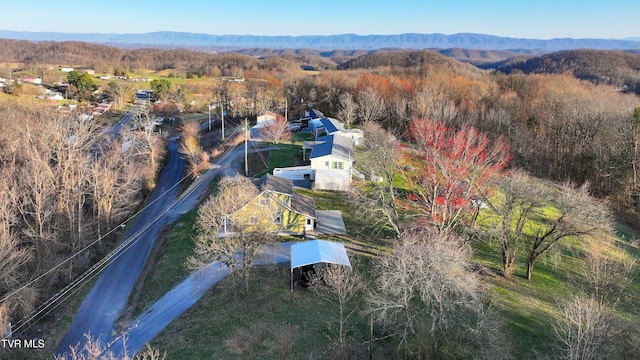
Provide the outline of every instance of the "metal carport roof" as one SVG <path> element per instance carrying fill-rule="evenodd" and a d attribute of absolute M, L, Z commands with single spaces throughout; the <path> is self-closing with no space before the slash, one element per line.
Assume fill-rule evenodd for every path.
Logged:
<path fill-rule="evenodd" d="M 318 263 L 329 263 L 342 265 L 351 267 L 351 265 L 344 246 L 342 243 L 316 239 L 300 243 L 296 243 L 291 246 L 291 280 L 293 285 L 293 271 L 295 268 Z"/>

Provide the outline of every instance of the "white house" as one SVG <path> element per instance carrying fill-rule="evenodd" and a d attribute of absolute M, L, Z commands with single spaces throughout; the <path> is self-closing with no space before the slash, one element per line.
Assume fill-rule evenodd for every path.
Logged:
<path fill-rule="evenodd" d="M 311 162 L 311 167 L 314 169 L 341 170 L 349 171 L 351 170 L 354 158 L 353 145 L 347 138 L 333 135 L 326 136 L 317 138 L 312 147 L 309 159 Z"/>
<path fill-rule="evenodd" d="M 324 117 L 309 120 L 309 129 L 316 135 L 315 141 L 305 141 L 302 146 L 303 152 L 303 160 L 310 160 L 310 166 L 290 168 L 284 168 L 274 169 L 273 175 L 296 180 L 314 180 L 313 187 L 317 189 L 345 191 L 349 189 L 351 178 L 355 171 L 353 167 L 354 157 L 354 146 L 363 144 L 364 134 L 361 129 L 345 129 L 341 121 L 332 118 Z M 327 134 L 324 136 L 317 136 L 319 134 Z"/>
<path fill-rule="evenodd" d="M 348 190 L 350 184 L 354 158 L 353 143 L 349 138 L 333 135 L 328 136 L 320 137 L 311 142 L 306 142 L 302 145 L 304 150 L 303 155 L 306 159 L 307 150 L 310 150 L 309 161 L 310 159 L 310 166 L 314 171 L 314 189 L 339 190 Z"/>

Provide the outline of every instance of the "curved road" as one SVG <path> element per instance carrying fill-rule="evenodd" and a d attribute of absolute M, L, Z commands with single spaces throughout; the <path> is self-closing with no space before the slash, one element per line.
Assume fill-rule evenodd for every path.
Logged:
<path fill-rule="evenodd" d="M 70 347 L 79 344 L 80 349 L 85 343 L 84 334 L 88 333 L 105 345 L 111 335 L 115 322 L 125 307 L 132 289 L 145 263 L 158 234 L 168 221 L 168 216 L 161 216 L 174 200 L 177 193 L 177 185 L 184 172 L 184 161 L 177 151 L 177 145 L 175 141 L 170 141 L 168 145 L 168 155 L 167 162 L 161 172 L 155 191 L 147 203 L 147 207 L 139 214 L 126 233 L 123 239 L 128 239 L 132 236 L 137 236 L 135 240 L 125 252 L 103 270 L 101 275 L 82 304 L 69 330 L 56 350 L 56 354 L 63 354 L 69 351 Z"/>
<path fill-rule="evenodd" d="M 138 216 L 125 234 L 123 242 L 134 240 L 122 254 L 104 269 L 100 277 L 85 299 L 67 333 L 56 350 L 56 354 L 67 354 L 72 346 L 83 347 L 86 342 L 85 334 L 89 334 L 104 347 L 112 345 L 117 349 L 119 337 L 114 338 L 114 325 L 127 305 L 127 301 L 159 233 L 165 225 L 169 224 L 197 205 L 210 183 L 217 174 L 225 176 L 238 174 L 240 166 L 236 160 L 243 154 L 243 149 L 237 148 L 228 153 L 198 179 L 174 202 L 179 182 L 184 171 L 184 161 L 177 151 L 177 145 L 173 139 L 168 145 L 169 151 L 167 162 L 160 175 L 157 186 L 146 207 Z M 199 299 L 210 286 L 226 275 L 227 270 L 215 265 L 204 271 L 214 271 L 217 275 L 209 277 L 211 281 L 197 285 L 189 278 L 186 283 L 181 285 L 183 290 L 172 291 L 146 311 L 153 313 L 151 321 L 144 326 L 136 327 L 139 331 L 146 330 L 129 340 L 143 344 L 149 341 L 170 322 Z M 165 315 L 159 319 L 154 309 L 162 308 Z M 117 130 L 126 122 L 124 118 L 118 125 Z M 190 295 L 185 297 L 184 288 L 188 288 Z M 131 323 L 139 323 L 142 318 Z M 168 308 L 174 308 L 168 314 Z"/>
<path fill-rule="evenodd" d="M 215 284 L 229 273 L 228 267 L 220 262 L 214 262 L 208 268 L 195 272 L 157 301 L 151 305 L 137 318 L 131 321 L 129 325 L 114 339 L 109 343 L 105 352 L 110 352 L 118 357 L 125 357 L 122 335 L 126 336 L 126 356 L 132 358 L 139 351 L 170 323 L 194 304 Z M 199 177 L 180 197 L 171 207 L 171 211 L 168 214 L 170 224 L 197 205 L 211 182 L 218 174 L 222 176 L 231 176 L 241 173 L 241 160 L 245 150 L 241 147 L 232 150 L 216 162 L 214 166 Z M 289 262 L 290 242 L 263 247 L 255 262 L 257 264 L 271 264 Z M 262 151 L 276 148 L 261 148 Z"/>

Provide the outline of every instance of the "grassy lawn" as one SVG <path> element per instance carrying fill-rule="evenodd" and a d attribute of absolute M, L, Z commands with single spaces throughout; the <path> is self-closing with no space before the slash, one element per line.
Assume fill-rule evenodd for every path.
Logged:
<path fill-rule="evenodd" d="M 289 267 L 264 266 L 258 269 L 251 283 L 251 293 L 247 296 L 237 296 L 228 284 L 230 279 L 225 279 L 206 294 L 197 304 L 169 326 L 150 344 L 154 347 L 167 352 L 168 359 L 232 359 L 240 357 L 230 352 L 225 342 L 237 334 L 243 347 L 254 353 L 245 358 L 282 359 L 283 340 L 278 339 L 278 334 L 283 333 L 286 342 L 293 342 L 293 359 L 312 358 L 330 358 L 329 339 L 334 334 L 328 329 L 337 314 L 337 306 L 322 299 L 311 291 L 299 290 L 289 291 Z M 366 321 L 360 319 L 351 326 L 358 338 L 366 334 Z M 364 351 L 366 346 L 360 345 L 359 350 Z"/>
<path fill-rule="evenodd" d="M 508 279 L 501 276 L 500 244 L 498 239 L 486 239 L 472 243 L 476 261 L 491 270 L 497 276 L 485 277 L 494 309 L 504 322 L 504 333 L 508 334 L 515 358 L 520 359 L 533 359 L 542 356 L 554 357 L 554 344 L 557 344 L 553 326 L 559 318 L 558 304 L 584 291 L 585 282 L 584 277 L 587 270 L 584 254 L 586 245 L 575 239 L 566 239 L 560 242 L 546 255 L 540 258 L 535 267 L 531 282 L 526 279 L 526 241 L 522 243 L 513 276 Z M 625 250 L 637 259 L 640 258 L 640 250 L 635 246 L 638 235 L 631 227 L 617 223 L 618 234 L 617 247 Z M 479 219 L 480 223 L 486 230 L 494 226 L 496 218 L 492 218 L 488 210 L 483 210 Z M 638 312 L 638 304 L 624 304 L 618 311 L 619 315 L 624 316 L 621 311 Z M 536 222 L 525 227 L 525 236 L 532 236 L 535 228 L 540 225 L 543 218 L 539 218 Z M 557 208 L 548 205 L 542 213 L 544 217 L 558 217 Z M 640 293 L 640 278 L 636 277 L 629 291 L 632 295 Z"/>
<path fill-rule="evenodd" d="M 191 113 L 189 114 L 183 114 L 179 115 L 179 118 L 184 124 L 196 121 L 201 121 L 208 120 L 208 113 Z"/>
<path fill-rule="evenodd" d="M 187 257 L 193 254 L 194 243 L 192 238 L 193 230 L 193 226 L 197 218 L 197 207 L 182 216 L 166 235 L 165 240 L 159 250 L 162 255 L 158 261 L 153 267 L 153 271 L 145 282 L 144 287 L 135 310 L 135 314 L 139 314 L 148 306 L 164 295 L 176 285 L 189 276 L 190 272 L 184 265 Z"/>
<path fill-rule="evenodd" d="M 301 158 L 301 145 L 295 144 L 288 144 L 283 143 L 279 144 L 264 144 L 259 147 L 268 147 L 275 146 L 279 149 L 269 151 L 268 160 L 268 167 L 266 170 L 256 173 L 254 177 L 259 177 L 268 172 L 272 174 L 274 168 L 290 167 L 295 166 Z"/>
<path fill-rule="evenodd" d="M 298 132 L 293 134 L 293 141 L 296 143 L 301 143 L 304 141 L 309 141 L 313 140 L 313 136 L 311 133 L 307 132 Z"/>
<path fill-rule="evenodd" d="M 236 334 L 243 347 L 255 351 L 246 358 L 277 359 L 284 358 L 278 351 L 286 346 L 277 335 L 281 332 L 287 333 L 289 340 L 294 342 L 294 358 L 332 358 L 329 339 L 334 336 L 329 327 L 336 314 L 336 306 L 323 300 L 310 291 L 289 291 L 289 271 L 287 267 L 268 266 L 258 268 L 251 284 L 251 295 L 238 297 L 225 280 L 213 288 L 191 309 L 166 328 L 152 343 L 154 347 L 167 352 L 169 359 L 238 358 L 226 344 Z M 513 358 L 520 359 L 552 358 L 556 355 L 554 325 L 558 317 L 558 303 L 580 292 L 584 283 L 585 264 L 582 244 L 577 241 L 564 241 L 537 262 L 532 280 L 526 280 L 526 260 L 524 250 L 519 256 L 513 276 L 509 279 L 501 276 L 500 242 L 486 238 L 471 242 L 476 262 L 489 270 L 483 277 L 491 307 L 502 322 L 502 330 L 510 345 Z M 349 249 L 356 247 L 372 249 L 365 258 L 351 251 L 353 267 L 370 276 L 372 271 L 371 258 L 391 248 L 389 237 L 371 235 L 376 231 L 354 210 L 347 193 L 296 189 L 300 193 L 313 197 L 318 210 L 341 210 L 349 236 L 334 239 L 345 241 Z M 195 210 L 183 217 L 168 233 L 162 256 L 148 280 L 138 306 L 138 312 L 165 293 L 188 274 L 183 265 L 192 250 L 191 233 L 196 214 Z M 300 144 L 281 144 L 279 150 L 271 150 L 269 157 L 269 169 L 294 165 L 300 150 Z M 639 235 L 632 227 L 619 223 L 617 244 L 636 259 L 640 258 Z M 366 358 L 366 320 L 356 315 L 350 325 L 357 343 L 358 358 Z M 637 316 L 640 304 L 627 302 L 619 311 L 619 316 Z M 487 229 L 495 226 L 495 220 L 485 211 L 482 215 Z M 631 294 L 640 294 L 640 277 L 636 277 L 630 289 Z M 556 216 L 557 212 L 552 206 L 543 211 L 544 216 Z M 373 358 L 388 358 L 396 355 L 395 349 L 389 349 L 390 353 Z M 381 342 L 373 345 L 381 348 L 391 343 Z M 530 235 L 533 230 L 528 228 L 525 232 Z"/>

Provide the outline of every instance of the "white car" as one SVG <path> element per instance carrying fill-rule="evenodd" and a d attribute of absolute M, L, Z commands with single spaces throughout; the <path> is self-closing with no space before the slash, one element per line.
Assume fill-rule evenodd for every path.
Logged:
<path fill-rule="evenodd" d="M 300 123 L 292 123 L 288 125 L 287 129 L 293 132 L 297 132 L 297 131 L 301 130 L 302 126 L 302 124 Z"/>

